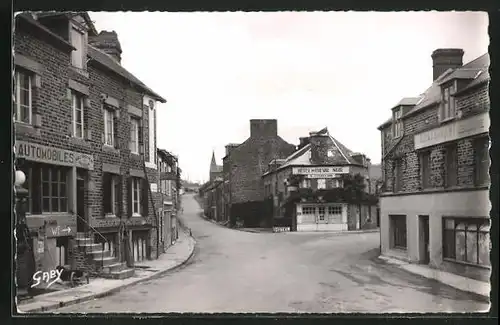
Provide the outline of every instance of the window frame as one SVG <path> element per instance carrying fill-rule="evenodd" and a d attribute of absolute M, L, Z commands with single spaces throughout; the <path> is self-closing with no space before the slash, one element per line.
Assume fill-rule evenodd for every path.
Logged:
<path fill-rule="evenodd" d="M 25 70 L 17 68 L 16 66 L 15 79 L 15 121 L 19 123 L 28 124 L 32 124 L 33 120 L 33 84 L 34 78 L 33 74 Z M 24 121 L 20 118 L 22 110 L 21 99 L 21 76 L 26 76 L 28 79 L 28 107 L 27 105 L 28 111 L 28 122 Z"/>
<path fill-rule="evenodd" d="M 71 65 L 76 68 L 82 70 L 86 70 L 85 53 L 85 32 L 80 29 L 73 24 L 71 24 L 70 30 L 71 42 L 72 46 L 77 49 L 71 53 Z M 79 36 L 79 41 L 72 39 L 76 32 Z M 78 53 L 80 55 L 77 57 Z"/>
<path fill-rule="evenodd" d="M 141 192 L 142 188 L 141 187 L 142 179 L 137 177 L 132 177 L 132 184 L 131 189 L 132 193 L 131 197 L 132 201 L 132 216 L 141 216 L 141 200 L 140 202 L 141 196 Z M 137 211 L 135 210 L 135 206 L 137 203 Z"/>
<path fill-rule="evenodd" d="M 81 139 L 83 139 L 85 135 L 84 106 L 84 95 L 73 90 L 71 91 L 72 107 L 72 113 L 73 137 Z M 77 114 L 78 108 L 75 103 L 80 103 L 81 119 L 78 124 L 77 119 Z M 77 135 L 77 125 L 81 125 L 81 135 Z"/>
<path fill-rule="evenodd" d="M 402 121 L 403 109 L 404 108 L 400 107 L 399 108 L 394 110 L 393 113 L 393 123 L 392 127 L 393 137 L 395 138 L 399 138 L 403 136 L 403 123 Z"/>
<path fill-rule="evenodd" d="M 440 121 L 446 121 L 454 119 L 456 116 L 457 108 L 455 99 L 453 95 L 456 89 L 456 83 L 454 82 L 447 86 L 442 88 L 441 95 L 442 105 L 440 105 L 441 115 Z"/>
<path fill-rule="evenodd" d="M 474 139 L 474 169 L 474 186 L 484 186 L 489 185 L 490 181 L 489 169 L 490 169 L 491 160 L 489 152 L 491 141 L 488 137 L 481 137 Z M 484 166 L 485 170 L 483 170 L 483 164 L 486 164 L 487 161 L 487 166 L 488 167 Z"/>
<path fill-rule="evenodd" d="M 130 127 L 131 127 L 130 134 L 130 151 L 135 154 L 139 154 L 139 119 L 132 117 L 131 116 Z M 134 145 L 134 148 L 132 148 L 132 145 Z"/>
<path fill-rule="evenodd" d="M 420 174 L 421 188 L 424 189 L 428 189 L 432 187 L 431 184 L 431 151 L 429 150 L 424 150 L 419 153 L 420 159 Z"/>
<path fill-rule="evenodd" d="M 69 193 L 68 189 L 69 185 L 69 173 L 67 168 L 62 167 L 54 165 L 42 164 L 39 169 L 40 175 L 40 214 L 61 214 L 69 212 Z M 58 200 L 58 211 L 54 211 L 53 206 L 53 202 L 54 198 Z M 66 196 L 60 196 L 61 190 L 61 184 L 64 184 L 66 190 L 65 192 Z M 57 183 L 57 191 L 58 195 L 56 196 L 52 195 L 54 183 Z M 48 184 L 48 191 L 49 195 L 45 195 L 43 190 L 44 184 Z M 45 198 L 49 200 L 49 207 L 48 211 L 45 210 L 45 206 L 44 202 Z M 52 178 L 54 170 L 57 172 L 57 179 L 55 182 Z M 61 200 L 65 199 L 65 210 L 61 209 Z M 48 182 L 44 178 L 44 171 L 48 171 Z"/>
<path fill-rule="evenodd" d="M 491 258 L 488 256 L 488 264 L 480 264 L 480 234 L 487 234 L 489 242 L 488 245 L 488 249 L 491 250 L 491 238 L 490 233 L 491 223 L 491 219 L 486 217 L 458 217 L 444 216 L 442 219 L 442 242 L 443 260 L 455 263 L 475 266 L 485 268 L 491 268 Z M 467 236 L 468 233 L 474 233 L 476 237 L 475 246 L 476 244 L 476 262 L 470 262 L 468 259 L 468 252 L 467 247 L 468 243 Z M 459 232 L 464 234 L 464 260 L 458 259 L 456 254 L 457 246 L 457 241 L 456 237 Z M 453 222 L 453 229 L 448 228 L 446 223 L 450 221 Z M 464 225 L 464 229 L 457 229 L 460 224 Z M 470 230 L 469 226 L 476 226 L 474 230 Z M 485 226 L 489 229 L 487 230 L 482 230 L 480 229 Z M 452 243 L 448 243 L 448 239 L 451 239 Z M 448 250 L 452 247 L 452 251 Z"/>
<path fill-rule="evenodd" d="M 317 187 L 318 191 L 320 189 L 326 189 L 326 179 L 317 179 Z M 322 184 L 321 186 L 319 185 Z"/>
<path fill-rule="evenodd" d="M 407 230 L 407 219 L 406 215 L 389 215 L 391 230 L 391 248 L 394 249 L 407 250 L 408 243 Z M 401 229 L 397 226 L 402 226 L 403 222 L 405 226 Z M 399 231 L 396 230 L 399 229 Z"/>
<path fill-rule="evenodd" d="M 114 128 L 115 118 L 115 114 L 114 110 L 110 108 L 105 105 L 103 105 L 104 125 L 104 144 L 111 147 L 115 147 L 115 132 Z M 108 135 L 110 135 L 111 139 L 110 143 L 108 143 Z M 108 125 L 109 123 L 109 118 L 111 121 L 110 126 Z M 111 130 L 108 130 L 109 127 L 111 127 Z"/>

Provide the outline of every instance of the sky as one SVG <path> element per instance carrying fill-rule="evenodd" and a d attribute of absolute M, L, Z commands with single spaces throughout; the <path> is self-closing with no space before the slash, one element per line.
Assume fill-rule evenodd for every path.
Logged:
<path fill-rule="evenodd" d="M 226 143 L 243 143 L 249 136 L 250 119 L 278 119 L 278 135 L 290 143 L 298 144 L 298 138 L 328 126 L 329 133 L 352 151 L 365 153 L 375 164 L 381 161 L 380 133 L 376 128 L 391 116 L 391 110 L 402 97 L 419 96 L 432 82 L 432 66 L 431 53 L 438 48 L 464 48 L 464 64 L 487 52 L 489 43 L 487 12 L 234 12 L 217 13 L 209 12 L 178 13 L 170 12 L 89 12 L 97 30 L 116 31 L 122 48 L 122 65 L 161 96 L 167 99 L 167 103 L 161 104 L 158 113 L 157 146 L 177 154 L 184 179 L 203 182 L 207 180 L 213 150 L 218 164 L 222 164 Z"/>

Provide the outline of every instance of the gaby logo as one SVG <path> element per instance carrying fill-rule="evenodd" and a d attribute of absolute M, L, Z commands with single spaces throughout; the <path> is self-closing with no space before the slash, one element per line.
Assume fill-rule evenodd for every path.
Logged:
<path fill-rule="evenodd" d="M 59 280 L 63 271 L 62 269 L 58 270 L 51 270 L 47 272 L 42 271 L 38 271 L 34 273 L 32 278 L 36 282 L 30 286 L 33 288 L 39 285 L 42 281 L 48 283 L 46 287 L 47 288 L 48 288 L 54 283 Z"/>

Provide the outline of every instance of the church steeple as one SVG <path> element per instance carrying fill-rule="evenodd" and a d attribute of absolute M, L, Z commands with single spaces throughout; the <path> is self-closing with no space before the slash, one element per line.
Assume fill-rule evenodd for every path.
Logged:
<path fill-rule="evenodd" d="M 213 152 L 211 162 L 210 168 L 210 172 L 216 172 L 217 170 L 217 166 L 215 156 L 214 150 Z"/>

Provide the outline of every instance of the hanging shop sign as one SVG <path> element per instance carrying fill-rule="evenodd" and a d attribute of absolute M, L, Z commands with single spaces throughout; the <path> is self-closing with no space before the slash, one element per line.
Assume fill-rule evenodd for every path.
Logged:
<path fill-rule="evenodd" d="M 331 167 L 293 167 L 292 172 L 295 175 L 304 175 L 308 178 L 335 178 L 339 176 L 339 174 L 345 174 L 349 173 L 349 166 L 333 166 Z"/>
<path fill-rule="evenodd" d="M 16 158 L 24 158 L 24 159 L 38 162 L 66 166 L 73 166 L 90 170 L 94 170 L 94 157 L 91 155 L 72 151 L 53 147 L 45 146 L 39 144 L 22 141 L 15 141 Z"/>
<path fill-rule="evenodd" d="M 437 128 L 432 129 L 415 135 L 414 140 L 416 150 L 455 140 L 487 132 L 489 131 L 490 122 L 489 113 L 485 112 L 462 120 L 458 120 Z"/>

